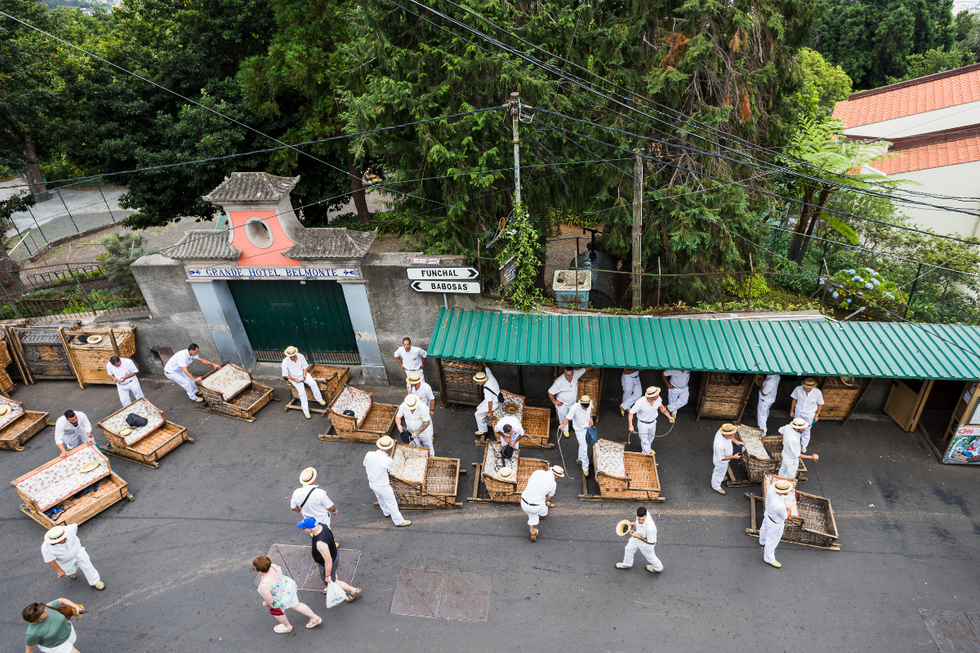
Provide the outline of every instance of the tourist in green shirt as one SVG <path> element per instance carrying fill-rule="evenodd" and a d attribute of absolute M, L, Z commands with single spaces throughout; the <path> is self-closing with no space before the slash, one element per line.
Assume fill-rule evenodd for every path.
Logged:
<path fill-rule="evenodd" d="M 76 639 L 76 634 L 72 625 L 56 608 L 64 606 L 73 608 L 77 605 L 64 597 L 46 604 L 38 603 L 32 603 L 23 610 L 22 616 L 29 624 L 25 638 L 26 648 L 26 653 L 34 653 L 35 647 L 42 653 L 79 653 L 74 647 Z"/>

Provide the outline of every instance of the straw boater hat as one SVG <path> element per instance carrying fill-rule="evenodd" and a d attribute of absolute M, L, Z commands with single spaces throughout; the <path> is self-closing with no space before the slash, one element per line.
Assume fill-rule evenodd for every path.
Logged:
<path fill-rule="evenodd" d="M 779 479 L 774 483 L 773 488 L 777 494 L 787 494 L 791 491 L 792 487 L 791 483 L 785 480 Z"/>
<path fill-rule="evenodd" d="M 502 479 L 510 479 L 513 475 L 513 469 L 509 467 L 503 467 L 497 471 L 497 476 Z"/>
<path fill-rule="evenodd" d="M 660 395 L 661 389 L 655 386 L 651 386 L 646 389 L 644 396 L 654 398 Z"/>
<path fill-rule="evenodd" d="M 290 357 L 294 355 L 298 354 L 298 349 L 294 346 L 288 346 L 285 350 L 284 352 L 286 356 Z"/>
<path fill-rule="evenodd" d="M 421 375 L 417 373 L 413 373 L 407 377 L 409 378 L 407 379 L 409 383 L 417 383 L 421 381 L 422 379 Z"/>
<path fill-rule="evenodd" d="M 378 448 L 386 451 L 391 449 L 394 445 L 394 440 L 390 437 L 386 435 L 382 437 L 377 440 L 376 444 Z"/>
<path fill-rule="evenodd" d="M 0 405 L 0 416 L 5 416 L 10 410 L 10 409 L 9 405 Z"/>
<path fill-rule="evenodd" d="M 734 424 L 726 423 L 721 428 L 721 433 L 725 435 L 732 435 L 738 432 L 737 428 Z"/>
<path fill-rule="evenodd" d="M 513 415 L 519 413 L 520 409 L 517 404 L 510 403 L 505 406 L 504 411 L 509 414 Z"/>
<path fill-rule="evenodd" d="M 483 372 L 480 372 L 473 376 L 473 380 L 478 383 L 485 383 L 488 379 L 487 375 Z"/>
<path fill-rule="evenodd" d="M 314 467 L 309 467 L 304 469 L 301 473 L 299 479 L 302 485 L 309 485 L 313 484 L 316 480 L 317 476 L 317 471 Z"/>
<path fill-rule="evenodd" d="M 563 468 L 557 465 L 550 467 L 550 471 L 557 476 L 561 478 L 565 477 L 565 473 Z"/>
<path fill-rule="evenodd" d="M 796 429 L 805 429 L 808 423 L 803 419 L 798 417 L 791 420 L 790 426 Z"/>
<path fill-rule="evenodd" d="M 92 460 L 82 465 L 79 471 L 83 473 L 88 473 L 94 471 L 99 468 L 99 462 Z"/>
<path fill-rule="evenodd" d="M 102 341 L 102 336 L 98 335 L 89 335 L 86 340 L 86 344 L 97 344 Z"/>
<path fill-rule="evenodd" d="M 591 399 L 589 395 L 584 395 L 580 398 L 579 402 L 584 405 L 587 405 L 591 403 Z"/>
<path fill-rule="evenodd" d="M 617 523 L 615 529 L 617 535 L 622 537 L 626 535 L 630 532 L 631 526 L 630 520 L 624 519 Z"/>
<path fill-rule="evenodd" d="M 128 427 L 125 427 L 119 431 L 119 436 L 124 437 L 128 436 L 132 434 L 133 430 L 132 428 L 127 426 Z"/>
<path fill-rule="evenodd" d="M 404 403 L 407 407 L 411 409 L 415 408 L 418 403 L 418 399 L 416 395 L 410 394 L 405 398 Z"/>
<path fill-rule="evenodd" d="M 812 377 L 808 377 L 803 380 L 802 385 L 805 387 L 811 388 L 816 387 L 817 383 L 816 379 Z"/>
<path fill-rule="evenodd" d="M 851 376 L 842 376 L 839 377 L 841 384 L 850 387 L 854 386 L 856 383 L 856 379 Z"/>
<path fill-rule="evenodd" d="M 49 544 L 55 544 L 57 543 L 66 537 L 66 530 L 64 526 L 59 525 L 47 531 L 45 535 L 45 541 Z"/>

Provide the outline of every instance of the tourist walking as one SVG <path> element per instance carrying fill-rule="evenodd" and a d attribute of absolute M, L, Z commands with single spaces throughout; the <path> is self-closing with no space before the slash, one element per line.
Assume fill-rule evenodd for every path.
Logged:
<path fill-rule="evenodd" d="M 305 628 L 314 628 L 322 623 L 322 618 L 315 614 L 306 604 L 299 602 L 297 595 L 297 584 L 293 579 L 283 574 L 279 565 L 273 564 L 267 556 L 260 556 L 253 559 L 252 569 L 261 575 L 260 582 L 257 590 L 263 599 L 263 606 L 269 608 L 269 612 L 280 623 L 274 627 L 274 633 L 283 634 L 291 632 L 293 628 L 284 612 L 285 608 L 294 610 L 309 618 Z"/>

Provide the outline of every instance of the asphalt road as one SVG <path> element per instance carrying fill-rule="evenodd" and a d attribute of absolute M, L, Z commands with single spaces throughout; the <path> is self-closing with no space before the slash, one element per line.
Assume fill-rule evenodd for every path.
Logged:
<path fill-rule="evenodd" d="M 81 526 L 79 535 L 109 587 L 98 593 L 81 581 L 59 580 L 39 555 L 44 529 L 18 511 L 19 498 L 10 486 L 0 502 L 0 559 L 5 576 L 0 584 L 0 651 L 23 650 L 22 606 L 63 596 L 86 605 L 90 614 L 77 621 L 79 651 L 395 651 L 866 651 L 937 652 L 917 609 L 976 611 L 980 608 L 977 537 L 980 532 L 980 469 L 939 465 L 919 434 L 903 433 L 891 421 L 853 421 L 845 427 L 823 422 L 815 428 L 811 449 L 821 454 L 820 476 L 835 509 L 842 549 L 837 553 L 783 543 L 777 551 L 782 570 L 765 565 L 756 539 L 745 536 L 749 505 L 741 488 L 720 496 L 709 489 L 711 440 L 719 424 L 682 410 L 677 427 L 655 444 L 666 503 L 648 505 L 659 529 L 658 553 L 666 572 L 655 576 L 643 570 L 639 555 L 632 571 L 615 570 L 625 542 L 613 534 L 614 523 L 632 514 L 634 504 L 582 502 L 572 439 L 561 442 L 572 478 L 560 480 L 556 504 L 536 544 L 529 543 L 524 515 L 518 507 L 466 503 L 453 511 L 406 511 L 414 525 L 397 530 L 376 509 L 360 462 L 371 445 L 318 441 L 326 420 L 281 410 L 285 402 L 269 404 L 252 424 L 196 411 L 177 386 L 160 377 L 143 379 L 146 394 L 172 421 L 187 427 L 197 442 L 180 446 L 155 470 L 115 458 L 110 460 L 137 498 L 119 503 Z M 252 583 L 251 558 L 265 554 L 272 543 L 308 544 L 287 504 L 301 468 L 316 465 L 322 482 L 341 512 L 333 524 L 341 547 L 363 550 L 354 584 L 365 590 L 358 602 L 326 611 L 321 595 L 303 591 L 300 596 L 325 618 L 322 627 L 307 632 L 303 618 L 290 612 L 294 632 L 279 636 Z M 493 576 L 489 623 L 468 623 L 390 615 L 395 579 L 403 566 Z M 47 382 L 15 390 L 13 398 L 56 416 L 68 408 L 85 411 L 95 422 L 119 408 L 113 387 Z M 446 410 L 439 406 L 434 417 L 437 454 L 459 457 L 468 470 L 459 496 L 468 494 L 482 449 L 474 447 L 472 409 Z M 0 451 L 0 477 L 11 480 L 56 456 L 51 426 L 30 440 L 27 453 Z M 603 438 L 625 439 L 625 422 L 608 401 L 598 426 Z M 393 389 L 378 389 L 374 401 L 395 400 Z M 558 449 L 533 453 L 561 464 Z M 819 494 L 814 474 L 803 490 Z M 276 396 L 289 397 L 279 382 Z"/>

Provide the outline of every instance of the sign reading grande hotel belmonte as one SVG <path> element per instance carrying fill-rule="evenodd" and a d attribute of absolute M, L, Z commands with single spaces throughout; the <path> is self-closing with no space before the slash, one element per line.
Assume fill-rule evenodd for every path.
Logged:
<path fill-rule="evenodd" d="M 284 280 L 299 279 L 330 279 L 359 278 L 358 269 L 350 268 L 331 268 L 325 267 L 307 268 L 306 267 L 291 267 L 276 268 L 268 267 L 225 267 L 203 268 L 189 268 L 187 272 L 189 279 L 280 279 Z"/>

